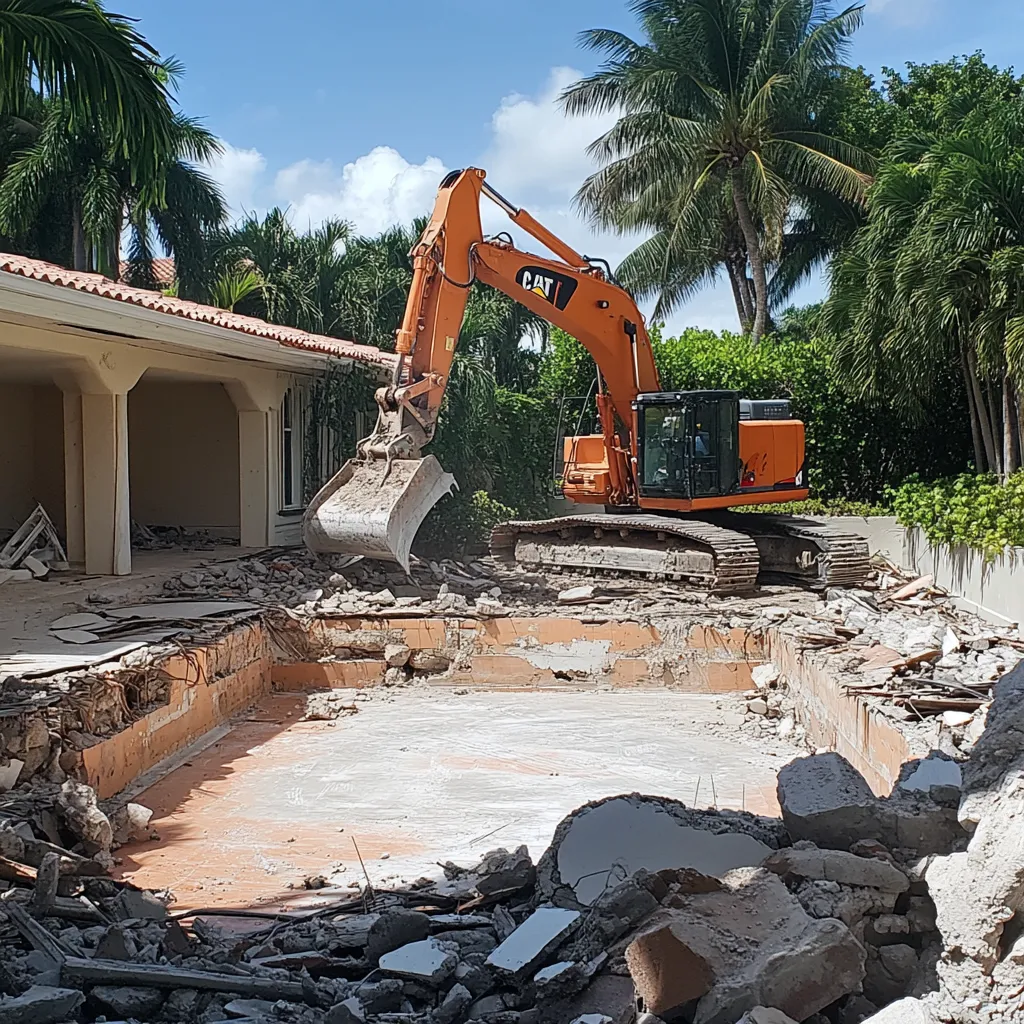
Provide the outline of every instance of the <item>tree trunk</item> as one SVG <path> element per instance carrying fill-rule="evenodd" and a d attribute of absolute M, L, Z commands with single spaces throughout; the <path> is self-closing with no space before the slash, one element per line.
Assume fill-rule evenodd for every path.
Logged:
<path fill-rule="evenodd" d="M 742 166 L 735 166 L 731 172 L 731 180 L 734 202 L 740 227 L 745 241 L 753 279 L 755 302 L 755 309 L 751 337 L 754 344 L 758 344 L 764 331 L 767 318 L 767 284 L 765 264 L 757 231 L 749 206 Z"/>
<path fill-rule="evenodd" d="M 997 397 L 993 388 L 991 380 L 986 380 L 986 390 L 988 405 L 988 410 L 991 426 L 993 445 L 995 456 L 995 472 L 1002 478 L 1004 474 L 1003 451 L 1002 410 L 1001 402 Z"/>
<path fill-rule="evenodd" d="M 978 467 L 980 472 L 991 471 L 997 471 L 997 461 L 991 426 L 985 401 L 978 379 L 976 360 L 972 351 L 968 351 L 967 357 L 969 369 L 969 379 L 978 415 L 986 459 L 986 465 Z"/>
<path fill-rule="evenodd" d="M 86 271 L 88 268 L 85 236 L 83 227 L 80 207 L 76 201 L 73 206 L 72 218 L 73 240 L 73 269 L 77 271 Z"/>
<path fill-rule="evenodd" d="M 746 285 L 745 267 L 741 268 L 736 260 L 728 257 L 726 264 L 742 332 L 747 334 L 750 330 L 752 317 Z"/>
<path fill-rule="evenodd" d="M 1005 373 L 1003 383 L 1003 467 L 1004 477 L 1008 477 L 1019 468 L 1015 423 L 1015 394 L 1011 374 Z"/>
<path fill-rule="evenodd" d="M 965 354 L 961 351 L 961 366 L 968 406 L 974 457 L 975 470 L 979 473 L 983 471 L 985 459 L 978 412 L 971 382 L 971 376 Z"/>

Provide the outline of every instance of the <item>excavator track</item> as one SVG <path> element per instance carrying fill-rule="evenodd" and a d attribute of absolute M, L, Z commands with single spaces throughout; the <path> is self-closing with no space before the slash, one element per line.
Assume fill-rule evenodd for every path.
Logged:
<path fill-rule="evenodd" d="M 723 528 L 736 530 L 749 534 L 757 546 L 760 557 L 762 578 L 781 577 L 820 589 L 833 586 L 847 587 L 862 584 L 870 572 L 870 550 L 865 538 L 834 524 L 790 515 L 727 512 L 712 515 L 708 518 Z"/>
<path fill-rule="evenodd" d="M 758 548 L 751 537 L 707 521 L 650 515 L 593 514 L 536 521 L 516 521 L 500 524 L 491 532 L 491 553 L 496 557 L 538 567 L 586 569 L 614 573 L 630 573 L 684 581 L 700 589 L 719 595 L 749 593 L 756 586 L 759 564 Z"/>
<path fill-rule="evenodd" d="M 834 586 L 856 586 L 866 579 L 870 570 L 870 550 L 864 537 L 831 524 L 789 515 L 722 513 L 696 519 L 651 515 L 594 514 L 537 521 L 513 521 L 495 526 L 491 536 L 491 553 L 497 557 L 531 566 L 636 574 L 684 581 L 695 587 L 719 595 L 746 593 L 753 590 L 758 580 L 780 578 L 818 589 Z"/>

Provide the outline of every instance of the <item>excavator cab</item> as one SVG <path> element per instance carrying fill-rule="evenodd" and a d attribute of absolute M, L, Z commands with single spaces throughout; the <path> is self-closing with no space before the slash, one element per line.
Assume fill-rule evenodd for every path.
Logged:
<path fill-rule="evenodd" d="M 637 426 L 637 480 L 640 497 L 663 499 L 692 499 L 724 496 L 738 492 L 740 487 L 739 438 L 739 395 L 733 391 L 696 391 L 639 394 L 633 404 Z"/>

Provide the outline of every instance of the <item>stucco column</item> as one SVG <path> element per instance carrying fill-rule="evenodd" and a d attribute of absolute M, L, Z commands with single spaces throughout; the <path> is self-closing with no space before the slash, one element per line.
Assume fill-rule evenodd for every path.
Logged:
<path fill-rule="evenodd" d="M 86 561 L 85 544 L 84 478 L 82 432 L 82 395 L 76 388 L 63 391 L 64 454 L 65 478 L 65 508 L 66 550 L 70 566 L 83 569 Z"/>
<path fill-rule="evenodd" d="M 69 561 L 84 565 L 87 574 L 126 575 L 131 572 L 130 501 L 128 445 L 127 395 L 146 369 L 145 355 L 131 351 L 122 353 L 111 350 L 80 361 L 54 374 L 54 380 L 64 393 L 64 425 L 66 524 Z"/>
<path fill-rule="evenodd" d="M 240 409 L 238 413 L 239 443 L 240 544 L 244 547 L 265 547 L 270 545 L 270 485 L 269 474 L 270 452 L 270 433 L 269 414 L 265 411 Z"/>
<path fill-rule="evenodd" d="M 130 509 L 128 446 L 127 393 L 109 392 L 81 394 L 81 403 L 85 563 L 87 574 L 127 575 L 131 571 Z"/>
<path fill-rule="evenodd" d="M 277 487 L 274 475 L 277 471 L 276 449 L 274 443 L 272 410 L 278 408 L 288 383 L 287 375 L 264 372 L 250 372 L 247 377 L 225 382 L 225 386 L 238 412 L 239 451 L 240 543 L 242 547 L 266 547 L 273 544 L 273 515 L 276 508 Z"/>

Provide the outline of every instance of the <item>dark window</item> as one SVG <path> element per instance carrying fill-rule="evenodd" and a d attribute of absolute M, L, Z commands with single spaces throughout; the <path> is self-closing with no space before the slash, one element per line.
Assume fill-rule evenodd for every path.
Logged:
<path fill-rule="evenodd" d="M 282 407 L 282 462 L 283 484 L 283 505 L 286 509 L 295 505 L 294 482 L 293 433 L 293 421 L 292 394 L 290 390 L 285 392 Z"/>
<path fill-rule="evenodd" d="M 718 438 L 719 430 L 717 402 L 697 402 L 694 407 L 693 489 L 694 497 L 713 496 L 719 494 L 719 460 L 718 455 L 719 449 Z"/>
<path fill-rule="evenodd" d="M 682 407 L 658 404 L 644 407 L 644 443 L 642 488 L 684 494 L 688 493 L 686 466 L 686 423 L 685 411 Z"/>

